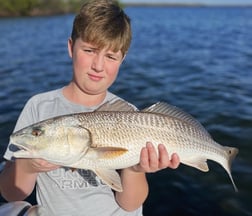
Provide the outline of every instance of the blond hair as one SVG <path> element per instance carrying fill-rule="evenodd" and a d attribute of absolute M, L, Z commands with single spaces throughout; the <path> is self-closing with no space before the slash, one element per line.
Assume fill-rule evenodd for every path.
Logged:
<path fill-rule="evenodd" d="M 131 30 L 130 21 L 129 17 L 127 16 L 119 5 L 117 1 L 111 0 L 89 0 L 84 3 L 79 12 L 76 16 L 74 20 L 72 32 L 71 37 L 74 43 L 77 38 L 80 38 L 84 41 L 93 44 L 99 48 L 104 48 L 106 47 L 116 52 L 120 50 L 124 56 L 125 55 L 130 46 L 132 34 Z"/>

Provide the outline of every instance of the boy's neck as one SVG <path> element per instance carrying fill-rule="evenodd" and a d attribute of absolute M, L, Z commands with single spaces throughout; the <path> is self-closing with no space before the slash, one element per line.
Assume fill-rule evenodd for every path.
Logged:
<path fill-rule="evenodd" d="M 75 87 L 73 83 L 71 81 L 71 83 L 63 88 L 63 94 L 65 98 L 74 103 L 82 105 L 88 107 L 90 107 L 98 105 L 101 103 L 102 103 L 106 96 L 106 94 L 107 92 L 100 93 L 102 94 L 94 95 L 88 94 Z"/>

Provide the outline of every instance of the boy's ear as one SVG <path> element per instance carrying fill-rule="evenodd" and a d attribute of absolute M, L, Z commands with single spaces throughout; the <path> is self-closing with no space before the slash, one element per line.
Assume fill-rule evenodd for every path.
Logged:
<path fill-rule="evenodd" d="M 68 41 L 68 52 L 70 57 L 72 58 L 73 48 L 73 42 L 71 38 L 69 38 Z"/>
<path fill-rule="evenodd" d="M 121 62 L 123 62 L 125 60 L 126 56 L 127 53 L 125 53 L 123 57 Z"/>

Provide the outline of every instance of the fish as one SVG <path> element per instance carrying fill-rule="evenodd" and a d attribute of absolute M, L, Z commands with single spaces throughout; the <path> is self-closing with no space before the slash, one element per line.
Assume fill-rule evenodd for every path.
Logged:
<path fill-rule="evenodd" d="M 201 123 L 188 113 L 177 107 L 164 102 L 158 102 L 142 110 L 137 110 L 130 104 L 123 100 L 116 100 L 107 102 L 94 111 L 90 112 L 77 113 L 59 116 L 44 120 L 24 128 L 14 133 L 10 136 L 10 143 L 19 148 L 14 154 L 14 158 L 41 158 L 55 164 L 74 169 L 85 169 L 93 171 L 100 179 L 114 190 L 119 192 L 123 191 L 120 177 L 117 171 L 118 170 L 133 166 L 139 163 L 141 149 L 145 146 L 147 141 L 152 142 L 155 148 L 161 143 L 165 145 L 169 154 L 177 153 L 182 164 L 198 169 L 204 172 L 210 171 L 206 160 L 211 160 L 221 165 L 226 171 L 231 181 L 235 191 L 238 191 L 231 174 L 231 168 L 232 162 L 238 153 L 238 148 L 221 145 L 215 141 Z"/>

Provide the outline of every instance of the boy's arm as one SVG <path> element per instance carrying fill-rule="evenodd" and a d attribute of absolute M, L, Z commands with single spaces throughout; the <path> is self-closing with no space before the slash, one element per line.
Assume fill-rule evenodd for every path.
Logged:
<path fill-rule="evenodd" d="M 116 200 L 121 207 L 127 211 L 131 211 L 135 210 L 141 206 L 147 198 L 148 192 L 148 184 L 146 178 L 145 173 L 155 172 L 168 167 L 173 169 L 177 168 L 180 162 L 177 154 L 175 154 L 170 157 L 169 156 L 164 146 L 165 145 L 159 145 L 158 150 L 159 154 L 158 155 L 155 149 L 151 143 L 147 143 L 145 148 L 142 149 L 140 157 L 140 162 L 138 165 L 125 169 L 121 170 L 121 179 L 123 188 L 123 192 L 116 192 L 115 197 L 116 195 Z"/>
<path fill-rule="evenodd" d="M 16 159 L 15 162 L 7 161 L 5 167 L 0 175 L 0 191 L 2 196 L 8 201 L 15 201 L 24 199 L 31 194 L 35 185 L 37 176 L 39 172 L 44 172 L 53 170 L 59 167 L 58 165 L 54 165 L 40 159 Z"/>

